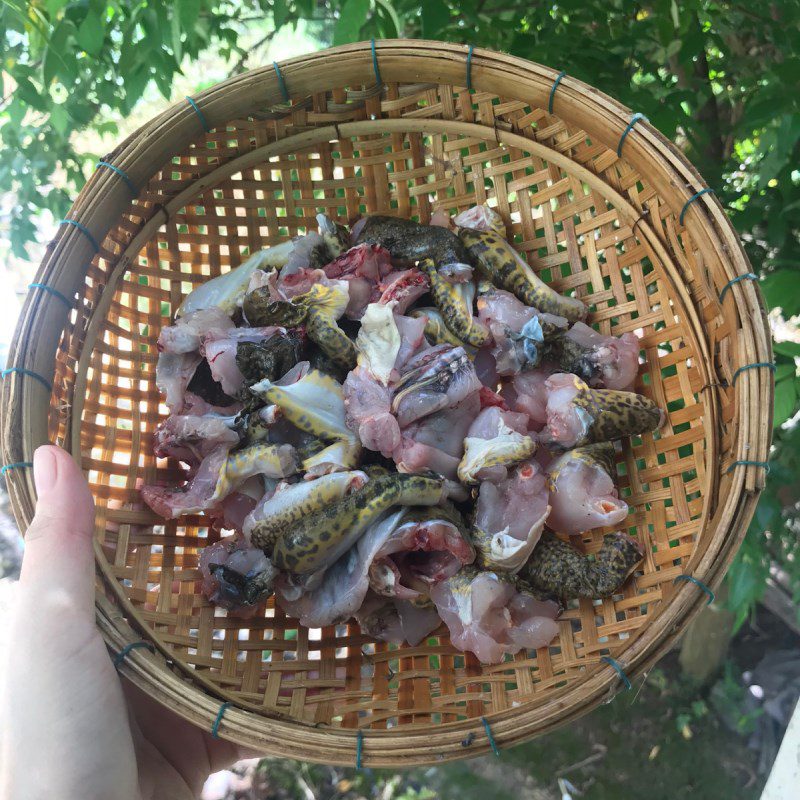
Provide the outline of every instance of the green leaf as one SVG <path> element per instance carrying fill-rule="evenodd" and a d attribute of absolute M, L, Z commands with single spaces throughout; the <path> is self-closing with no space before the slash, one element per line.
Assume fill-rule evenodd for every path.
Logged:
<path fill-rule="evenodd" d="M 202 5 L 202 0 L 179 0 L 178 5 L 178 16 L 181 26 L 187 33 L 193 29 L 199 15 Z"/>
<path fill-rule="evenodd" d="M 27 78 L 19 78 L 15 92 L 23 101 L 36 110 L 43 111 L 47 110 L 49 104 L 48 99 L 42 96 L 36 86 Z"/>
<path fill-rule="evenodd" d="M 680 23 L 679 10 L 676 0 L 671 0 L 670 8 L 670 12 L 674 28 L 677 29 L 680 27 Z"/>
<path fill-rule="evenodd" d="M 333 41 L 334 46 L 358 40 L 361 28 L 364 23 L 371 6 L 370 0 L 346 0 L 342 6 L 339 17 L 334 28 Z"/>
<path fill-rule="evenodd" d="M 50 123 L 57 132 L 63 136 L 66 132 L 70 122 L 69 117 L 63 105 L 54 105 L 51 110 L 50 115 Z"/>
<path fill-rule="evenodd" d="M 797 380 L 793 377 L 789 377 L 777 382 L 775 388 L 775 396 L 774 427 L 776 428 L 793 416 L 796 410 L 797 392 Z"/>
<path fill-rule="evenodd" d="M 128 112 L 130 112 L 135 104 L 141 97 L 151 77 L 148 68 L 144 65 L 139 65 L 139 67 L 131 72 L 124 75 L 125 101 Z"/>
<path fill-rule="evenodd" d="M 762 291 L 770 308 L 782 308 L 784 317 L 793 316 L 800 312 L 800 271 L 787 269 L 776 271 L 767 275 L 760 283 Z"/>
<path fill-rule="evenodd" d="M 396 38 L 402 35 L 402 25 L 399 16 L 389 0 L 376 0 L 376 4 L 382 8 L 392 23 L 395 32 L 389 31 L 387 32 L 387 36 L 391 38 Z"/>
<path fill-rule="evenodd" d="M 44 0 L 44 6 L 52 22 L 56 13 L 63 7 L 67 4 L 68 0 Z"/>
<path fill-rule="evenodd" d="M 46 88 L 50 85 L 54 78 L 58 76 L 64 85 L 69 86 L 73 83 L 77 70 L 74 53 L 68 50 L 67 45 L 69 40 L 75 31 L 74 25 L 69 20 L 62 20 L 54 29 L 44 54 L 43 65 L 43 77 Z"/>
<path fill-rule="evenodd" d="M 97 55 L 102 48 L 104 39 L 104 27 L 100 18 L 94 11 L 90 10 L 84 20 L 79 27 L 77 33 L 77 41 L 84 51 L 91 55 Z"/>
<path fill-rule="evenodd" d="M 447 26 L 450 20 L 450 10 L 448 6 L 440 0 L 433 0 L 423 4 L 420 13 L 422 33 L 424 38 L 434 38 L 441 30 Z"/>
<path fill-rule="evenodd" d="M 773 348 L 774 352 L 791 358 L 800 357 L 800 343 L 786 341 L 784 342 L 773 342 Z"/>
<path fill-rule="evenodd" d="M 776 366 L 775 375 L 775 381 L 778 382 L 790 376 L 794 377 L 796 373 L 796 368 L 794 364 L 782 363 Z"/>

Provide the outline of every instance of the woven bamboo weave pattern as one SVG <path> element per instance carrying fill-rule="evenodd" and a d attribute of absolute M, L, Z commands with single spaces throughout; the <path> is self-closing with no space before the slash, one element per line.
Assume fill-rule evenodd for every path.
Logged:
<path fill-rule="evenodd" d="M 188 103 L 179 104 L 105 157 L 143 188 L 135 200 L 114 170 L 99 170 L 70 213 L 87 224 L 101 244 L 96 256 L 77 231 L 60 231 L 36 279 L 80 300 L 64 321 L 64 305 L 43 291 L 28 299 L 9 363 L 33 369 L 49 363 L 53 395 L 16 374 L 5 382 L 4 462 L 29 460 L 34 447 L 48 438 L 71 449 L 87 472 L 97 503 L 98 620 L 113 651 L 142 638 L 157 648 L 131 650 L 121 670 L 176 711 L 210 729 L 221 702 L 230 702 L 219 735 L 301 758 L 354 763 L 357 729 L 364 729 L 364 765 L 407 765 L 475 754 L 489 748 L 481 718 L 486 717 L 501 748 L 581 715 L 619 688 L 619 677 L 601 658 L 615 658 L 632 681 L 659 657 L 708 598 L 694 583 L 673 580 L 684 573 L 716 587 L 751 517 L 765 470 L 734 462 L 768 458 L 772 373 L 752 368 L 732 378 L 739 365 L 772 360 L 763 306 L 753 281 L 739 281 L 719 300 L 726 283 L 751 270 L 713 193 L 683 204 L 705 185 L 678 151 L 642 120 L 629 131 L 619 157 L 616 147 L 633 113 L 566 75 L 548 113 L 550 89 L 559 72 L 476 48 L 471 62 L 472 93 L 466 89 L 466 46 L 396 41 L 376 45 L 383 85 L 375 85 L 370 44 L 348 46 L 280 64 L 292 102 L 285 103 L 272 66 L 219 85 L 194 98 L 211 128 L 207 133 Z M 638 333 L 643 354 L 636 388 L 668 411 L 663 429 L 625 442 L 617 467 L 621 495 L 632 508 L 626 527 L 645 545 L 645 561 L 620 594 L 604 601 L 575 601 L 559 619 L 560 635 L 551 646 L 487 667 L 450 646 L 445 627 L 415 649 L 375 643 L 350 624 L 308 631 L 270 604 L 265 616 L 239 621 L 215 609 L 199 594 L 198 550 L 215 539 L 201 515 L 164 522 L 142 504 L 137 490 L 144 483 L 179 480 L 179 464 L 152 455 L 152 430 L 167 413 L 155 385 L 156 338 L 189 290 L 241 263 L 249 254 L 315 228 L 320 210 L 343 223 L 376 211 L 427 221 L 440 208 L 452 214 L 484 201 L 498 210 L 516 247 L 541 276 L 562 292 L 573 292 L 591 307 L 589 322 L 606 334 Z M 29 473 L 7 476 L 19 522 L 29 522 L 34 496 Z M 586 553 L 598 551 L 603 530 L 583 537 Z M 47 324 L 53 329 L 36 344 L 30 337 Z M 476 739 L 467 749 L 460 744 L 471 731 Z"/>

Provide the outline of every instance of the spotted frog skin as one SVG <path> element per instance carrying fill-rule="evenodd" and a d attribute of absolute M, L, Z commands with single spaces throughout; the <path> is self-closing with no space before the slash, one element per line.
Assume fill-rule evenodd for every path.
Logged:
<path fill-rule="evenodd" d="M 585 441 L 576 442 L 576 446 L 610 441 L 655 430 L 663 423 L 663 413 L 654 401 L 636 393 L 614 390 L 592 389 L 576 375 L 574 379 L 579 391 L 572 401 L 576 408 L 584 410 L 591 421 L 585 435 Z"/>
<path fill-rule="evenodd" d="M 285 327 L 294 327 L 305 323 L 307 336 L 337 365 L 349 370 L 355 367 L 357 354 L 354 344 L 337 324 L 336 319 L 343 311 L 347 301 L 347 295 L 331 287 L 315 285 L 310 291 L 289 301 L 270 299 L 269 287 L 261 287 L 248 294 L 244 300 L 243 308 L 249 323 L 255 325 L 266 325 L 279 324 Z M 281 320 L 281 322 L 268 322 L 268 320 Z"/>
<path fill-rule="evenodd" d="M 257 520 L 248 535 L 253 545 L 262 549 L 270 558 L 277 538 L 283 533 L 317 512 L 333 504 L 349 493 L 364 486 L 369 478 L 363 471 L 355 470 L 350 472 L 338 473 L 310 481 L 302 481 L 285 488 L 287 501 L 278 508 L 271 511 L 268 518 Z M 275 497 L 285 497 L 280 493 L 276 493 Z"/>
<path fill-rule="evenodd" d="M 594 599 L 607 597 L 617 592 L 641 560 L 643 555 L 641 547 L 636 540 L 621 531 L 604 536 L 602 547 L 593 560 L 547 530 L 542 536 L 529 560 L 518 575 L 520 582 L 530 588 L 533 594 L 541 598 L 559 598 L 563 600 L 578 598 Z"/>
<path fill-rule="evenodd" d="M 336 364 L 349 370 L 354 369 L 357 361 L 357 353 L 354 343 L 339 327 L 333 317 L 325 313 L 322 309 L 313 306 L 308 309 L 306 324 L 306 331 L 309 339 L 317 344 L 324 353 Z"/>
<path fill-rule="evenodd" d="M 409 315 L 415 318 L 425 317 L 426 321 L 424 332 L 427 339 L 433 344 L 449 344 L 455 346 L 464 345 L 461 339 L 451 332 L 445 323 L 442 313 L 437 308 L 427 307 L 410 310 Z"/>
<path fill-rule="evenodd" d="M 420 267 L 429 280 L 431 287 L 431 294 L 446 326 L 459 340 L 475 347 L 481 347 L 488 340 L 488 330 L 473 317 L 472 299 L 474 295 L 474 286 L 470 280 L 468 287 L 461 283 L 453 283 L 438 272 L 432 259 L 425 259 L 420 263 Z"/>
<path fill-rule="evenodd" d="M 392 258 L 412 263 L 428 257 L 439 267 L 452 264 L 471 264 L 471 260 L 464 245 L 454 233 L 443 227 L 424 225 L 411 220 L 388 216 L 369 216 L 358 236 L 356 244 L 366 243 L 377 244 L 388 250 Z"/>
<path fill-rule="evenodd" d="M 237 343 L 236 363 L 245 378 L 246 383 L 250 385 L 263 379 L 276 380 L 285 373 L 300 360 L 302 341 L 297 334 L 288 333 L 284 335 L 273 335 L 268 339 L 261 342 L 241 342 Z"/>
<path fill-rule="evenodd" d="M 258 327 L 277 325 L 289 328 L 299 326 L 305 321 L 307 310 L 305 306 L 294 303 L 288 300 L 272 300 L 269 287 L 264 286 L 255 289 L 244 297 L 242 308 L 249 324 Z"/>
<path fill-rule="evenodd" d="M 613 480 L 616 476 L 615 463 L 615 448 L 611 442 L 600 442 L 592 444 L 573 448 L 557 458 L 548 468 L 548 490 L 554 492 L 561 468 L 572 462 L 577 461 L 592 466 L 600 466 Z"/>
<path fill-rule="evenodd" d="M 218 581 L 220 594 L 238 605 L 254 606 L 262 602 L 273 593 L 274 582 L 277 572 L 270 570 L 244 575 L 224 565 L 216 564 L 209 564 L 209 571 Z"/>
<path fill-rule="evenodd" d="M 562 316 L 573 322 L 585 318 L 588 309 L 580 300 L 561 295 L 540 279 L 503 237 L 494 232 L 479 231 L 467 228 L 460 228 L 458 234 L 479 270 L 497 286 L 511 292 L 526 305 L 534 307 L 542 312 Z"/>
<path fill-rule="evenodd" d="M 293 574 L 303 574 L 313 572 L 336 561 L 380 515 L 395 505 L 434 505 L 442 499 L 442 482 L 425 476 L 395 473 L 375 478 L 360 489 L 315 513 L 299 520 L 281 534 L 275 543 L 272 560 L 278 568 Z"/>

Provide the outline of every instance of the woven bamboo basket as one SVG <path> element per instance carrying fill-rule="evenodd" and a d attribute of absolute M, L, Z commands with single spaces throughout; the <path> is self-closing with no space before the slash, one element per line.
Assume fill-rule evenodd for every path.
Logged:
<path fill-rule="evenodd" d="M 242 74 L 169 108 L 105 157 L 49 246 L 36 281 L 64 295 L 33 287 L 23 308 L 3 386 L 3 458 L 14 510 L 21 530 L 31 522 L 35 498 L 30 463 L 34 447 L 51 440 L 69 449 L 86 471 L 96 499 L 97 621 L 113 653 L 142 640 L 152 648 L 128 649 L 121 669 L 125 676 L 181 715 L 218 735 L 275 754 L 323 762 L 393 767 L 444 761 L 512 745 L 579 717 L 626 685 L 649 670 L 709 599 L 703 589 L 717 587 L 744 534 L 764 483 L 771 433 L 772 377 L 761 365 L 772 360 L 764 304 L 739 242 L 721 206 L 683 155 L 645 120 L 588 85 L 547 67 L 493 52 L 440 42 L 386 41 L 335 48 Z M 157 334 L 192 287 L 239 264 L 249 253 L 312 229 L 319 210 L 345 222 L 367 212 L 387 212 L 427 221 L 437 208 L 454 213 L 485 201 L 498 209 L 516 246 L 546 280 L 590 304 L 590 322 L 606 333 L 639 332 L 643 348 L 637 388 L 669 411 L 664 429 L 626 442 L 618 463 L 620 491 L 632 509 L 628 529 L 645 544 L 646 556 L 634 578 L 613 599 L 574 602 L 560 620 L 560 635 L 551 646 L 487 667 L 451 647 L 445 628 L 414 649 L 374 643 L 353 624 L 308 631 L 270 605 L 262 618 L 240 621 L 215 610 L 198 592 L 198 551 L 212 539 L 202 515 L 163 523 L 139 501 L 138 486 L 179 477 L 178 464 L 154 458 L 150 433 L 165 414 L 154 380 Z M 599 548 L 601 531 L 582 538 L 587 553 Z"/>

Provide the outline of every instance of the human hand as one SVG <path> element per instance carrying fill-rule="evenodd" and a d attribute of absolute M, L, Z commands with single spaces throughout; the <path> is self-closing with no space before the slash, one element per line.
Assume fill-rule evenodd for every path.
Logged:
<path fill-rule="evenodd" d="M 94 505 L 86 480 L 72 458 L 58 447 L 42 446 L 34 453 L 34 476 L 38 497 L 35 516 L 26 534 L 24 555 L 11 630 L 0 698 L 0 715 L 5 721 L 0 752 L 0 797 L 5 799 L 114 800 L 196 800 L 207 776 L 241 757 L 235 745 L 216 739 L 164 708 L 118 675 L 94 621 L 94 559 L 93 555 Z"/>

